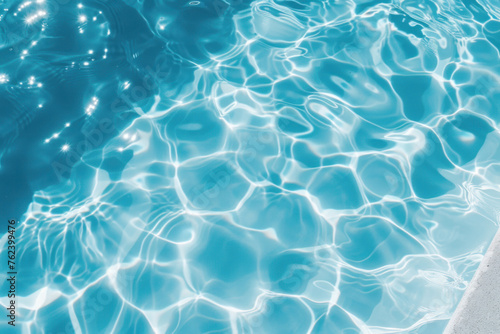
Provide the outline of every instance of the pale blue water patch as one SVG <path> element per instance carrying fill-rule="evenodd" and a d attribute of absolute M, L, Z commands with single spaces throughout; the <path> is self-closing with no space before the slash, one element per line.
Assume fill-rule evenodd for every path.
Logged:
<path fill-rule="evenodd" d="M 494 1 L 437 2 L 433 1 L 190 1 L 10 0 L 0 2 L 0 211 L 3 219 L 17 219 L 17 317 L 15 330 L 2 320 L 0 330 L 5 333 L 442 333 L 500 223 L 499 106 L 500 11 Z M 1 259 L 6 258 L 7 234 L 1 237 Z M 0 303 L 5 307 L 10 300 L 2 293 Z"/>

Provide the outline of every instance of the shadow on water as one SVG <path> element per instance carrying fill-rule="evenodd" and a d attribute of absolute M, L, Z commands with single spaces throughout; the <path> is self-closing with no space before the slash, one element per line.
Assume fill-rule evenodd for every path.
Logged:
<path fill-rule="evenodd" d="M 193 81 L 196 64 L 210 59 L 208 54 L 228 48 L 234 34 L 229 17 L 235 10 L 249 6 L 238 0 L 227 2 L 216 1 L 197 6 L 175 2 L 144 1 L 139 9 L 137 3 L 129 1 L 88 1 L 80 11 L 73 2 L 58 0 L 43 24 L 15 34 L 4 34 L 17 38 L 5 38 L 0 46 L 0 53 L 6 61 L 0 64 L 0 74 L 8 72 L 9 82 L 0 85 L 0 211 L 5 219 L 20 219 L 31 201 L 34 192 L 69 178 L 72 167 L 86 151 L 100 147 L 109 139 L 115 136 L 137 116 L 136 108 L 146 111 L 150 109 L 156 97 L 160 94 L 162 106 L 168 106 L 174 96 L 165 96 L 165 92 L 174 92 Z M 3 32 L 15 31 L 22 23 L 11 16 L 1 28 Z M 158 31 L 156 24 L 168 18 L 170 23 L 165 31 Z M 25 57 L 21 59 L 22 51 L 36 40 L 36 44 Z M 29 85 L 30 75 L 44 86 Z M 85 13 L 89 19 L 82 23 L 81 13 Z M 97 23 L 91 24 L 93 14 Z"/>

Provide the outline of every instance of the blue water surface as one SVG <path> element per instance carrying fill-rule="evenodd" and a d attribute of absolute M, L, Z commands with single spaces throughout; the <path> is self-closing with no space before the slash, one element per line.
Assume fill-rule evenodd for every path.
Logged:
<path fill-rule="evenodd" d="M 200 333 L 284 334 L 293 333 L 442 333 L 500 224 L 500 7 L 497 0 L 430 1 L 402 0 L 383 1 L 207 0 L 194 1 L 150 0 L 0 0 L 0 220 L 0 263 L 7 263 L 7 219 L 16 219 L 17 327 L 8 326 L 5 315 L 0 324 L 1 333 L 141 333 L 195 334 Z M 2 264 L 0 305 L 9 306 L 7 272 Z"/>

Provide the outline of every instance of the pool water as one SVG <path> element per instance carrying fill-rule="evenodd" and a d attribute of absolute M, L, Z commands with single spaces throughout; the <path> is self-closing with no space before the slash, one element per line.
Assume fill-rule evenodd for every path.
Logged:
<path fill-rule="evenodd" d="M 0 248 L 2 264 L 7 255 L 7 219 L 17 219 L 17 317 L 15 329 L 2 319 L 1 333 L 170 333 L 180 334 L 211 333 L 442 333 L 500 224 L 500 112 L 500 8 L 495 0 L 433 1 L 280 1 L 212 0 L 208 1 L 107 0 L 0 0 L 0 209 L 3 226 Z M 1 307 L 8 306 L 6 279 L 2 279 Z"/>

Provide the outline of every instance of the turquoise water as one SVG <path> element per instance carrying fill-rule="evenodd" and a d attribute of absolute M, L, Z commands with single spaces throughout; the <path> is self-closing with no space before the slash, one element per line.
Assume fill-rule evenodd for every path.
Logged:
<path fill-rule="evenodd" d="M 3 225 L 0 252 L 2 264 L 7 257 L 7 219 L 17 219 L 17 317 L 15 329 L 2 316 L 1 333 L 68 333 L 442 333 L 500 223 L 499 83 L 500 69 L 500 7 L 497 0 L 457 1 L 172 1 L 144 0 L 138 1 L 0 0 L 0 209 Z M 0 304 L 9 305 L 3 268 Z"/>

